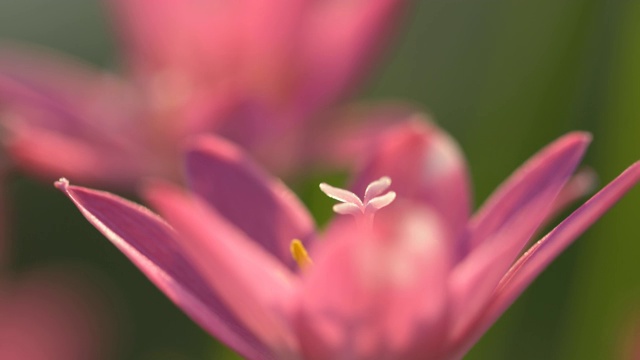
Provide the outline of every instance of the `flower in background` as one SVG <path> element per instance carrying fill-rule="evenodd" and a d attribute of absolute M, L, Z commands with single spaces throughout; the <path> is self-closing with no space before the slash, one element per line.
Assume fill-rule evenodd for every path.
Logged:
<path fill-rule="evenodd" d="M 18 275 L 9 272 L 10 249 L 11 247 L 8 228 L 9 223 L 4 216 L 0 216 L 0 360 L 105 360 L 111 358 L 115 352 L 112 348 L 113 343 L 111 333 L 113 322 L 105 316 L 107 312 L 107 303 L 101 295 L 101 290 L 94 286 L 93 279 L 86 275 L 80 276 L 66 268 L 48 266 L 23 272 Z M 0 186 L 0 214 L 4 215 L 4 206 L 6 202 L 4 186 Z M 4 185 L 6 168 L 0 164 L 0 185 Z"/>
<path fill-rule="evenodd" d="M 179 145 L 185 136 L 206 132 L 215 132 L 239 144 L 274 167 L 283 169 L 293 165 L 317 137 L 315 122 L 349 93 L 369 70 L 406 2 L 397 0 L 363 1 L 281 1 L 265 3 L 260 1 L 134 0 L 107 1 L 124 51 L 124 71 L 121 75 L 106 73 L 62 56 L 43 51 L 5 44 L 0 52 L 0 101 L 4 107 L 5 143 L 18 164 L 35 173 L 49 177 L 64 174 L 83 182 L 130 186 L 142 177 L 151 175 L 176 179 L 179 175 Z"/>
<path fill-rule="evenodd" d="M 105 310 L 104 301 L 95 293 L 96 289 L 84 280 L 72 275 L 66 270 L 49 268 L 28 272 L 16 278 L 4 275 L 0 280 L 0 358 L 4 360 L 87 360 L 110 359 L 114 352 L 109 346 L 109 321 L 104 315 Z"/>
<path fill-rule="evenodd" d="M 78 207 L 87 219 L 134 262 L 147 276 L 202 327 L 249 359 L 459 359 L 538 275 L 560 253 L 640 180 L 640 162 L 630 167 L 530 248 L 523 252 L 540 227 L 581 185 L 569 180 L 591 139 L 586 133 L 570 133 L 549 145 L 515 172 L 472 217 L 466 165 L 455 141 L 433 125 L 412 120 L 387 131 L 353 183 L 353 192 L 322 183 L 321 190 L 341 202 L 333 206 L 338 215 L 323 234 L 317 233 L 311 216 L 297 198 L 285 186 L 255 165 L 243 151 L 226 141 L 211 137 L 198 138 L 187 148 L 186 161 L 189 192 L 166 182 L 148 183 L 145 193 L 148 201 L 162 214 L 162 218 L 145 208 L 111 194 L 71 185 L 63 178 L 56 184 Z"/>
<path fill-rule="evenodd" d="M 102 291 L 93 285 L 91 276 L 74 274 L 67 268 L 48 266 L 21 272 L 18 276 L 8 271 L 9 249 L 7 235 L 2 231 L 0 238 L 3 242 L 0 251 L 0 359 L 7 360 L 95 360 L 111 358 L 115 352 L 111 350 L 112 340 L 111 333 L 113 322 L 106 317 L 107 303 L 101 296 Z"/>

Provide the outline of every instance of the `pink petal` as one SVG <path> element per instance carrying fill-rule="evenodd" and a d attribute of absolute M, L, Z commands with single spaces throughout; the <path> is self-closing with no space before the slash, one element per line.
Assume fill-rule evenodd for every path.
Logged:
<path fill-rule="evenodd" d="M 3 43 L 0 52 L 0 100 L 3 104 L 19 114 L 29 114 L 23 121 L 51 130 L 55 130 L 79 137 L 101 136 L 105 134 L 95 134 L 96 126 L 104 125 L 102 132 L 109 130 L 118 131 L 130 121 L 128 94 L 129 88 L 118 79 L 71 58 L 46 50 L 19 45 Z"/>
<path fill-rule="evenodd" d="M 304 242 L 309 242 L 314 234 L 314 223 L 306 209 L 295 195 L 284 184 L 272 178 L 251 161 L 241 150 L 227 141 L 214 137 L 201 137 L 194 142 L 187 154 L 186 164 L 190 188 L 205 200 L 229 221 L 244 232 L 248 238 L 256 241 L 284 263 L 294 269 L 295 265 L 289 251 L 289 244 L 294 239 L 299 239 Z"/>
<path fill-rule="evenodd" d="M 468 327 L 470 322 L 474 320 L 490 300 L 498 283 L 530 237 L 533 231 L 525 232 L 526 228 L 522 225 L 528 223 L 529 212 L 523 210 L 508 224 L 470 254 L 456 266 L 450 275 L 449 289 L 452 299 L 452 315 L 450 333 L 450 338 L 458 338 Z M 532 205 L 540 206 L 540 202 Z"/>
<path fill-rule="evenodd" d="M 36 126 L 8 123 L 8 129 L 10 134 L 9 138 L 4 140 L 4 145 L 16 164 L 23 169 L 43 178 L 49 179 L 59 174 L 66 174 L 87 183 L 126 187 L 130 187 L 142 176 L 151 171 L 140 164 L 150 164 L 146 159 L 138 159 L 136 155 L 118 149 L 100 146 L 88 139 L 71 137 L 66 134 L 47 130 Z M 63 158 L 57 156 L 53 154 L 64 154 Z"/>
<path fill-rule="evenodd" d="M 73 201 L 85 217 L 118 248 L 157 286 L 173 301 L 205 329 L 242 354 L 252 359 L 269 359 L 268 352 L 264 345 L 260 342 L 231 314 L 215 292 L 211 289 L 202 274 L 192 266 L 184 253 L 183 247 L 176 242 L 176 234 L 164 221 L 147 209 L 111 194 L 75 186 L 70 186 L 66 180 L 62 179 L 55 185 Z"/>
<path fill-rule="evenodd" d="M 446 275 L 450 265 L 447 241 L 435 214 L 426 209 L 414 207 L 406 209 L 396 207 L 397 212 L 384 210 L 376 218 L 376 229 L 369 233 L 350 220 L 334 223 L 325 239 L 317 244 L 316 251 L 311 254 L 314 263 L 305 275 L 302 294 L 303 298 L 297 324 L 305 359 L 412 359 L 424 358 L 424 354 L 436 354 L 443 343 L 446 325 L 448 296 L 446 290 Z"/>
<path fill-rule="evenodd" d="M 148 198 L 180 233 L 180 242 L 192 261 L 202 272 L 207 282 L 216 292 L 227 306 L 245 326 L 273 351 L 272 357 L 281 358 L 286 354 L 295 354 L 297 345 L 288 324 L 297 278 L 275 258 L 243 234 L 200 199 L 188 195 L 177 188 L 166 184 L 156 184 L 147 188 Z"/>
<path fill-rule="evenodd" d="M 309 18 L 306 25 L 308 29 L 301 41 L 300 61 L 303 71 L 302 89 L 298 91 L 299 98 L 298 102 L 311 109 L 323 108 L 341 98 L 357 84 L 369 71 L 389 38 L 391 33 L 407 3 L 403 1 L 391 0 L 370 1 L 360 0 L 346 3 L 341 1 L 332 1 L 317 3 L 311 8 Z"/>
<path fill-rule="evenodd" d="M 129 89 L 119 80 L 73 60 L 53 53 L 16 46 L 5 45 L 0 51 L 0 104 L 3 109 L 4 128 L 3 141 L 8 144 L 11 154 L 17 157 L 18 164 L 39 175 L 50 177 L 65 173 L 87 181 L 123 185 L 129 185 L 145 167 L 139 165 L 150 163 L 140 159 L 145 153 L 141 144 L 143 138 L 136 123 L 132 121 L 133 105 L 128 102 Z M 66 153 L 65 159 L 50 156 L 57 153 Z"/>
<path fill-rule="evenodd" d="M 169 0 L 158 1 L 140 0 L 120 0 L 107 3 L 114 11 L 114 28 L 118 32 L 127 52 L 129 64 L 137 77 L 141 80 L 151 80 L 155 74 L 176 70 L 184 72 L 189 80 L 215 80 L 208 77 L 217 73 L 221 75 L 232 66 L 231 60 L 237 55 L 233 48 L 237 45 L 239 22 L 242 8 L 242 4 L 214 1 L 191 1 Z M 204 78 L 197 79 L 198 74 Z"/>
<path fill-rule="evenodd" d="M 516 262 L 502 279 L 492 298 L 491 303 L 484 309 L 480 318 L 469 328 L 469 332 L 461 339 L 460 354 L 466 352 L 477 340 L 515 300 L 526 288 L 546 267 L 557 256 L 590 226 L 615 204 L 618 200 L 640 181 L 640 162 L 636 162 L 579 208 L 548 234 L 534 245 Z"/>
<path fill-rule="evenodd" d="M 276 108 L 282 108 L 285 113 L 298 106 L 301 101 L 298 97 L 300 93 L 300 78 L 309 71 L 300 62 L 303 56 L 300 48 L 307 45 L 305 37 L 308 25 L 316 14 L 317 2 L 301 1 L 272 1 L 268 3 L 253 0 L 245 2 L 242 11 L 243 15 L 242 24 L 238 61 L 240 65 L 239 76 L 250 91 L 258 93 L 261 98 Z M 306 121 L 304 117 L 295 120 Z"/>
<path fill-rule="evenodd" d="M 389 128 L 371 150 L 363 170 L 356 178 L 353 189 L 357 193 L 362 193 L 370 182 L 383 176 L 388 176 L 393 181 L 390 189 L 396 192 L 399 200 L 407 199 L 428 205 L 438 213 L 452 234 L 452 241 L 460 245 L 462 234 L 468 220 L 470 204 L 468 178 L 465 161 L 457 145 L 449 136 L 433 125 L 414 119 Z"/>
<path fill-rule="evenodd" d="M 538 201 L 541 197 L 537 194 L 545 189 L 557 189 L 557 191 L 549 191 L 547 200 L 549 204 L 554 201 L 563 185 L 568 179 L 582 157 L 587 145 L 590 141 L 590 134 L 575 132 L 562 137 L 546 147 L 530 159 L 515 172 L 494 192 L 473 217 L 470 224 L 470 251 L 478 246 L 502 226 L 510 221 L 510 217 L 516 215 L 518 211 L 532 201 Z M 540 213 L 531 213 L 532 223 L 539 224 Z"/>
<path fill-rule="evenodd" d="M 574 133 L 563 137 L 541 151 L 518 170 L 496 193 L 481 212 L 479 225 L 473 229 L 479 232 L 471 232 L 472 239 L 476 239 L 480 236 L 484 237 L 472 251 L 460 262 L 451 275 L 450 285 L 454 300 L 454 314 L 453 337 L 457 336 L 487 303 L 497 284 L 551 210 L 554 201 L 580 160 L 590 140 L 588 134 Z"/>
<path fill-rule="evenodd" d="M 598 180 L 597 174 L 591 168 L 586 168 L 578 171 L 566 184 L 558 195 L 553 204 L 550 219 L 553 219 L 555 215 L 560 213 L 579 199 L 595 191 Z"/>

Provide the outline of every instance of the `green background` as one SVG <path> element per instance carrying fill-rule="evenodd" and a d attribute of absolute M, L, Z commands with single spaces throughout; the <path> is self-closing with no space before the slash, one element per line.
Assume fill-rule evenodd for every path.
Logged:
<path fill-rule="evenodd" d="M 536 150 L 570 130 L 578 129 L 593 132 L 595 138 L 584 163 L 597 171 L 604 185 L 640 156 L 640 1 L 628 0 L 422 0 L 414 3 L 385 58 L 360 95 L 363 100 L 402 99 L 411 101 L 428 113 L 458 140 L 467 155 L 474 183 L 475 203 L 479 205 L 504 178 Z M 635 190 L 552 264 L 472 350 L 467 359 L 617 359 L 629 326 L 640 309 L 640 238 L 637 231 L 640 191 Z M 65 264 L 94 279 L 107 303 L 115 327 L 109 359 L 225 359 L 228 353 L 180 312 L 77 212 L 73 205 L 49 184 L 13 174 L 8 183 L 12 225 L 11 269 L 19 272 L 49 264 Z M 101 5 L 98 0 L 3 0 L 0 4 L 0 39 L 27 41 L 52 47 L 103 67 L 114 68 L 118 54 Z M 306 185 L 297 190 L 309 195 Z M 311 196 L 302 199 L 312 203 Z"/>

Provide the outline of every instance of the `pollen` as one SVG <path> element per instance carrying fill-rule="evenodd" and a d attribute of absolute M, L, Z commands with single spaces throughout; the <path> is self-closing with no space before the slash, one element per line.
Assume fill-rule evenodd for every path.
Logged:
<path fill-rule="evenodd" d="M 304 270 L 314 263 L 309 256 L 306 249 L 302 243 L 299 239 L 293 239 L 290 245 L 290 251 L 293 258 L 301 269 Z"/>

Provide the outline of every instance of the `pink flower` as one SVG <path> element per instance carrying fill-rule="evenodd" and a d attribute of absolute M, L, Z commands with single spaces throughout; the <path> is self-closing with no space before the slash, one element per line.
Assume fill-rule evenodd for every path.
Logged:
<path fill-rule="evenodd" d="M 10 278 L 4 274 L 0 280 L 0 342 L 0 358 L 4 360 L 85 360 L 108 359 L 113 353 L 108 347 L 109 340 L 107 334 L 108 320 L 104 315 L 104 303 L 94 292 L 93 287 L 64 270 L 49 268 L 27 273 L 15 278 Z"/>
<path fill-rule="evenodd" d="M 111 323 L 106 316 L 107 309 L 106 302 L 97 295 L 101 292 L 89 282 L 89 277 L 84 277 L 73 274 L 67 269 L 50 266 L 38 269 L 31 269 L 18 275 L 8 271 L 9 251 L 11 247 L 5 215 L 5 196 L 4 187 L 0 186 L 0 244 L 0 360 L 93 360 L 109 358 L 115 353 L 109 349 L 111 341 Z M 6 180 L 5 167 L 0 164 L 0 185 Z"/>
<path fill-rule="evenodd" d="M 83 182 L 130 186 L 141 177 L 149 175 L 178 178 L 178 146 L 185 136 L 207 132 L 218 133 L 241 145 L 275 167 L 284 168 L 295 163 L 316 135 L 312 124 L 348 93 L 368 71 L 406 2 L 397 0 L 363 1 L 282 1 L 265 3 L 258 1 L 237 1 L 117 0 L 107 2 L 114 15 L 114 22 L 125 51 L 123 75 L 110 74 L 45 51 L 6 45 L 0 53 L 0 99 L 6 108 L 4 123 L 9 131 L 5 141 L 18 164 L 35 173 L 48 177 L 64 173 Z M 65 154 L 63 158 L 51 154 Z"/>
<path fill-rule="evenodd" d="M 552 143 L 518 169 L 472 217 L 467 170 L 457 144 L 434 125 L 411 121 L 388 132 L 355 179 L 352 192 L 324 184 L 320 189 L 340 202 L 333 208 L 339 214 L 322 235 L 317 234 L 311 217 L 297 198 L 281 183 L 267 175 L 240 150 L 224 140 L 208 137 L 198 139 L 187 148 L 186 163 L 190 192 L 161 181 L 146 186 L 146 198 L 162 214 L 162 218 L 147 209 L 111 194 L 71 185 L 63 179 L 55 184 L 76 204 L 85 217 L 132 260 L 168 296 L 206 330 L 249 359 L 459 359 L 552 260 L 640 180 L 640 162 L 631 166 L 539 241 L 522 253 L 543 222 L 567 199 L 559 194 L 575 192 L 575 182 L 568 182 L 590 140 L 589 134 L 573 132 Z"/>

